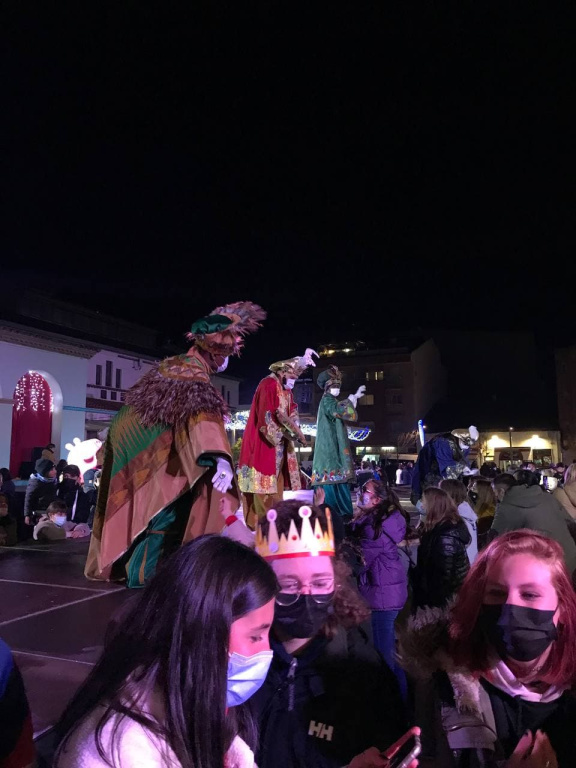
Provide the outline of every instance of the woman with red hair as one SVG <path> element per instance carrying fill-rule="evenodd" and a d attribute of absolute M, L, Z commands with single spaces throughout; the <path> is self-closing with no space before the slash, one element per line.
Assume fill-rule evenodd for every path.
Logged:
<path fill-rule="evenodd" d="M 452 606 L 443 611 L 434 608 L 418 612 L 411 620 L 400 647 L 405 669 L 416 678 L 416 721 L 422 728 L 423 751 L 419 765 L 445 767 L 565 768 L 576 765 L 576 598 L 564 561 L 563 552 L 558 542 L 525 528 L 499 536 L 478 557 Z"/>

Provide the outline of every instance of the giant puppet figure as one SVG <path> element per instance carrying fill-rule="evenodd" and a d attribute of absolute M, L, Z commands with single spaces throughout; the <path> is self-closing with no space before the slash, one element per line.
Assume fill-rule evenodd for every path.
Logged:
<path fill-rule="evenodd" d="M 424 445 L 420 451 L 413 473 L 411 501 L 414 505 L 420 500 L 423 491 L 428 487 L 437 485 L 443 479 L 456 479 L 471 472 L 466 458 L 471 448 L 479 439 L 479 432 L 475 426 L 471 426 L 467 429 L 456 429 L 449 433 L 437 435 Z"/>
<path fill-rule="evenodd" d="M 336 366 L 332 366 L 318 374 L 317 383 L 324 392 L 319 405 L 317 420 L 317 428 L 312 473 L 312 486 L 323 486 L 325 493 L 325 502 L 333 512 L 337 512 L 344 518 L 351 519 L 353 510 L 349 483 L 355 480 L 355 471 L 346 422 L 354 422 L 358 419 L 356 408 L 358 399 L 364 395 L 366 387 L 361 385 L 355 394 L 350 394 L 346 399 L 338 400 L 342 381 L 342 374 Z"/>
<path fill-rule="evenodd" d="M 295 382 L 308 366 L 315 366 L 312 356 L 318 353 L 307 348 L 303 356 L 273 363 L 268 369 L 272 372 L 260 382 L 254 396 L 242 442 L 238 470 L 238 483 L 243 495 L 245 517 L 249 526 L 255 529 L 256 522 L 276 503 L 282 500 L 284 490 L 301 490 L 300 471 L 294 445 L 295 440 L 305 445 L 306 440 L 299 427 L 297 407 L 293 399 L 292 392 Z"/>
<path fill-rule="evenodd" d="M 126 394 L 126 404 L 112 422 L 107 436 L 104 462 L 91 542 L 85 573 L 91 579 L 126 579 L 128 586 L 141 587 L 153 572 L 158 561 L 181 544 L 202 534 L 219 532 L 221 525 L 219 502 L 225 494 L 237 508 L 240 499 L 232 468 L 231 451 L 224 424 L 229 408 L 210 381 L 210 376 L 225 369 L 230 355 L 239 354 L 245 335 L 256 330 L 266 315 L 261 308 L 250 302 L 238 302 L 216 308 L 212 314 L 195 322 L 187 337 L 193 344 L 186 354 L 165 359 L 140 379 Z"/>

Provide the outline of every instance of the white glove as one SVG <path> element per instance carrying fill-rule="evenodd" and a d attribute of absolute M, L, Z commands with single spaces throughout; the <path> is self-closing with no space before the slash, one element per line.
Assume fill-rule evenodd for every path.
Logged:
<path fill-rule="evenodd" d="M 222 456 L 217 459 L 217 468 L 212 480 L 215 490 L 224 493 L 229 490 L 232 485 L 234 474 L 231 466 L 228 460 Z"/>
<path fill-rule="evenodd" d="M 316 367 L 316 364 L 313 359 L 313 355 L 319 357 L 318 353 L 314 350 L 310 348 L 306 348 L 304 355 L 301 358 L 302 362 L 306 364 L 307 366 L 311 366 Z"/>
<path fill-rule="evenodd" d="M 352 402 L 354 408 L 356 408 L 358 399 L 364 396 L 366 389 L 365 385 L 361 385 L 358 389 L 356 393 L 349 395 L 348 399 Z"/>

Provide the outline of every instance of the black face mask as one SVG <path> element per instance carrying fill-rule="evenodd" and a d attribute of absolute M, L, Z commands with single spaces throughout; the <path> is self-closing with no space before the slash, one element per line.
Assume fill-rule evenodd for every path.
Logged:
<path fill-rule="evenodd" d="M 481 626 L 490 642 L 504 661 L 508 658 L 521 662 L 535 660 L 546 650 L 557 637 L 557 629 L 553 622 L 554 610 L 543 610 L 507 604 L 499 605 L 489 605 L 483 604 L 481 610 L 479 620 Z"/>
<path fill-rule="evenodd" d="M 332 610 L 332 601 L 334 596 L 334 592 L 324 595 L 300 595 L 292 605 L 284 605 L 276 604 L 274 615 L 274 625 L 290 638 L 312 638 L 317 634 L 325 623 Z"/>

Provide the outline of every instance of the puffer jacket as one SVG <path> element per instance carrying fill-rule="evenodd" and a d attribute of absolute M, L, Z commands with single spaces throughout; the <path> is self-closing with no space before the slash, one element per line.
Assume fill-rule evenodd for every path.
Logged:
<path fill-rule="evenodd" d="M 470 567 L 467 550 L 471 537 L 465 522 L 460 519 L 456 524 L 448 521 L 439 523 L 430 530 L 423 533 L 418 553 L 418 559 L 413 579 L 413 610 L 425 606 L 436 607 L 445 605 L 463 583 Z"/>
<path fill-rule="evenodd" d="M 26 490 L 24 505 L 24 515 L 28 516 L 37 511 L 45 511 L 52 501 L 56 500 L 57 494 L 57 478 L 45 478 L 38 475 L 31 475 Z"/>
<path fill-rule="evenodd" d="M 570 533 L 568 525 L 572 523 L 572 519 L 557 498 L 543 491 L 538 485 L 529 487 L 523 485 L 510 488 L 498 506 L 492 527 L 492 531 L 499 534 L 509 531 L 521 529 L 530 529 L 540 532 L 559 543 L 564 551 L 565 562 L 570 575 L 576 570 L 576 544 Z"/>
<path fill-rule="evenodd" d="M 407 574 L 397 546 L 406 536 L 406 521 L 402 514 L 396 510 L 383 520 L 380 536 L 374 540 L 374 530 L 371 516 L 366 516 L 351 524 L 352 536 L 358 539 L 363 553 L 364 566 L 359 574 L 358 581 L 359 592 L 373 610 L 401 610 L 407 601 Z"/>

